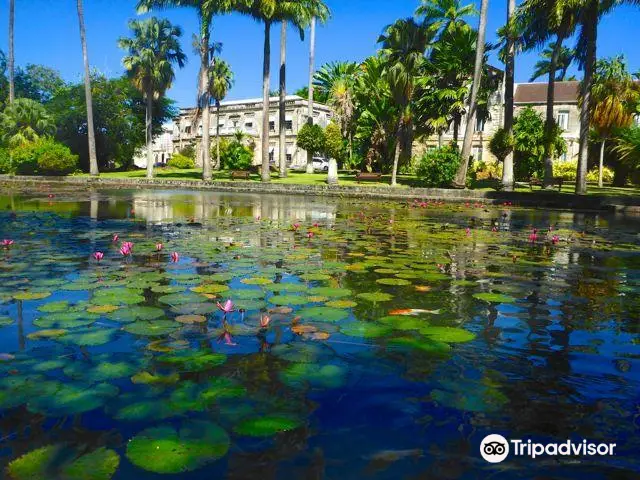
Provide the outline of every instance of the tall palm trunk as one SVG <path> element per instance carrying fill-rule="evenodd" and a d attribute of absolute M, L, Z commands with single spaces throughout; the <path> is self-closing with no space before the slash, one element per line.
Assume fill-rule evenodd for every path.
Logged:
<path fill-rule="evenodd" d="M 220 144 L 220 110 L 221 106 L 219 100 L 216 103 L 216 170 L 220 170 L 222 167 L 221 163 Z"/>
<path fill-rule="evenodd" d="M 209 71 L 210 67 L 209 60 L 210 28 L 210 23 L 204 18 L 201 23 L 201 37 L 200 54 L 201 58 L 200 79 L 200 93 L 201 97 L 199 103 L 202 114 L 202 129 L 201 152 L 203 164 L 203 181 L 210 181 L 212 178 L 210 143 L 210 122 L 211 116 L 210 105 L 209 82 Z"/>
<path fill-rule="evenodd" d="M 601 143 L 599 162 L 598 183 L 599 188 L 603 188 L 603 166 L 605 149 L 606 139 L 603 139 Z"/>
<path fill-rule="evenodd" d="M 476 118 L 477 102 L 478 93 L 480 86 L 484 56 L 487 19 L 487 15 L 489 0 L 481 0 L 480 22 L 479 26 L 475 60 L 473 81 L 470 98 L 462 150 L 461 157 L 461 164 L 454 181 L 458 187 L 464 187 L 466 183 L 466 179 L 474 132 L 474 127 Z"/>
<path fill-rule="evenodd" d="M 146 137 L 147 159 L 147 178 L 153 178 L 154 165 L 153 156 L 153 129 L 152 131 L 153 93 L 150 87 L 148 88 L 146 94 L 146 99 L 147 103 L 146 110 Z"/>
<path fill-rule="evenodd" d="M 86 40 L 86 33 L 84 19 L 83 3 L 82 0 L 77 0 L 77 8 L 83 56 L 85 79 L 84 78 L 85 88 L 85 93 L 87 117 L 87 126 L 88 146 L 90 173 L 93 177 L 99 175 L 96 150 L 94 123 L 92 95 L 91 87 L 89 63 Z"/>
<path fill-rule="evenodd" d="M 269 20 L 265 21 L 264 40 L 263 75 L 263 110 L 262 133 L 262 163 L 261 172 L 262 182 L 270 182 L 269 134 L 270 130 L 269 125 L 270 93 L 270 32 L 271 24 Z"/>
<path fill-rule="evenodd" d="M 9 36 L 8 43 L 8 50 L 9 89 L 9 103 L 13 103 L 15 99 L 15 87 L 14 72 L 15 66 L 14 37 L 15 13 L 15 0 L 10 0 L 9 5 L 9 28 L 8 32 Z"/>
<path fill-rule="evenodd" d="M 583 34 L 585 37 L 585 44 L 586 48 L 585 57 L 584 74 L 582 86 L 582 102 L 580 114 L 580 126 L 579 155 L 576 179 L 575 193 L 582 195 L 586 194 L 587 190 L 586 178 L 587 174 L 590 120 L 591 90 L 596 59 L 596 47 L 597 33 L 598 11 L 599 4 L 598 0 L 591 0 L 588 4 L 583 26 Z"/>
<path fill-rule="evenodd" d="M 504 129 L 508 135 L 512 135 L 514 114 L 514 84 L 515 54 L 514 39 L 511 30 L 511 23 L 515 9 L 515 0 L 508 0 L 507 11 L 507 21 L 509 28 L 507 39 L 507 55 L 505 73 L 505 92 Z M 504 159 L 503 163 L 502 186 L 505 191 L 512 191 L 514 184 L 514 177 L 513 152 L 511 151 Z"/>
<path fill-rule="evenodd" d="M 396 133 L 396 139 L 393 165 L 392 169 L 391 186 L 397 186 L 397 174 L 398 166 L 401 152 L 402 136 L 403 134 L 402 121 L 403 123 L 402 116 L 398 122 Z"/>
<path fill-rule="evenodd" d="M 281 25 L 280 48 L 280 61 L 279 84 L 279 172 L 279 176 L 283 178 L 287 177 L 286 152 L 286 52 L 287 30 L 287 21 L 283 20 Z"/>
<path fill-rule="evenodd" d="M 312 17 L 310 25 L 310 45 L 309 68 L 309 83 L 308 90 L 309 94 L 308 103 L 308 117 L 307 122 L 309 125 L 313 125 L 314 99 L 314 88 L 313 81 L 315 66 L 315 52 L 316 18 Z M 307 156 L 306 173 L 314 173 L 313 162 L 313 152 L 307 152 Z"/>
<path fill-rule="evenodd" d="M 453 121 L 453 137 L 452 137 L 454 145 L 458 148 L 459 132 L 459 128 L 461 120 L 459 115 L 455 113 Z"/>
<path fill-rule="evenodd" d="M 544 144 L 544 175 L 543 186 L 546 188 L 553 188 L 553 145 L 552 136 L 556 123 L 554 113 L 555 91 L 555 80 L 558 61 L 565 35 L 563 32 L 558 32 L 556 43 L 553 48 L 549 69 L 547 95 L 546 114 Z"/>

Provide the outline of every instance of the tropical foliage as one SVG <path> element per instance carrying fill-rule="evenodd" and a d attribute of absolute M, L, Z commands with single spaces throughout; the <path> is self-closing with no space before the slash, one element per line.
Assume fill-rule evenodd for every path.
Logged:
<path fill-rule="evenodd" d="M 417 167 L 416 174 L 424 187 L 446 187 L 453 181 L 460 164 L 460 155 L 459 151 L 455 145 L 450 145 L 424 153 L 420 160 Z"/>

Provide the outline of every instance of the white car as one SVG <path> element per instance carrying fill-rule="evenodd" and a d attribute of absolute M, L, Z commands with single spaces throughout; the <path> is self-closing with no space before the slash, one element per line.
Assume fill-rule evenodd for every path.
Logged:
<path fill-rule="evenodd" d="M 314 171 L 327 172 L 329 168 L 329 163 L 328 159 L 320 157 L 314 157 L 312 161 L 313 165 Z"/>

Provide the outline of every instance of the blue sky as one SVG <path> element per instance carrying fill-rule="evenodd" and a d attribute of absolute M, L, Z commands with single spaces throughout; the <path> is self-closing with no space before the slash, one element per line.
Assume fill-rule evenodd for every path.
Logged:
<path fill-rule="evenodd" d="M 80 80 L 82 70 L 82 62 L 75 3 L 47 0 L 16 0 L 16 64 L 39 63 L 58 69 L 66 80 Z M 317 66 L 333 60 L 362 60 L 377 51 L 376 41 L 384 26 L 399 18 L 412 15 L 419 0 L 326 0 L 334 16 L 327 25 L 318 29 Z M 257 97 L 261 95 L 263 29 L 254 20 L 236 15 L 216 18 L 213 30 L 214 39 L 224 44 L 222 55 L 231 65 L 236 75 L 236 82 L 228 99 Z M 123 54 L 117 47 L 117 38 L 128 34 L 127 21 L 135 16 L 135 0 L 85 0 L 85 11 L 90 59 L 92 66 L 110 75 L 122 74 L 121 58 Z M 621 7 L 601 21 L 598 42 L 598 57 L 625 54 L 631 71 L 640 71 L 640 51 L 637 47 L 637 26 L 640 19 L 640 7 Z M 189 55 L 189 64 L 177 74 L 177 78 L 169 94 L 181 107 L 194 104 L 198 59 L 192 52 L 191 37 L 197 30 L 196 15 L 188 9 L 159 12 L 155 15 L 166 17 L 184 28 L 183 48 Z M 297 32 L 290 31 L 288 46 L 289 90 L 294 90 L 306 84 L 308 64 L 308 42 L 301 42 Z M 506 15 L 506 2 L 491 1 L 488 29 L 488 41 L 494 40 L 496 31 L 504 22 Z M 537 58 L 537 52 L 518 56 L 516 74 L 516 81 L 527 81 Z M 279 26 L 272 29 L 272 88 L 276 88 L 279 57 Z M 3 4 L 0 13 L 0 49 L 7 51 L 7 0 L 0 0 Z M 500 63 L 494 58 L 492 63 L 501 67 Z M 475 25 L 477 18 L 471 20 Z"/>

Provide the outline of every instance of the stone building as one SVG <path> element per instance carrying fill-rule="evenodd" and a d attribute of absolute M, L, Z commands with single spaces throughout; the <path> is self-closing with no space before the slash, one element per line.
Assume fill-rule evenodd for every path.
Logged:
<path fill-rule="evenodd" d="M 165 124 L 162 133 L 154 138 L 152 146 L 154 162 L 156 166 L 166 165 L 173 154 L 174 150 L 174 141 L 173 143 L 174 128 L 174 124 Z M 134 159 L 134 165 L 139 168 L 146 168 L 147 164 L 146 147 L 143 147 L 136 155 Z"/>
<path fill-rule="evenodd" d="M 577 160 L 580 125 L 579 119 L 578 96 L 579 81 L 566 81 L 556 82 L 554 98 L 554 115 L 559 125 L 564 131 L 563 135 L 567 144 L 567 153 L 557 160 L 562 161 Z M 489 142 L 496 131 L 504 124 L 504 92 L 500 89 L 493 94 L 489 101 L 489 118 L 485 121 L 476 121 L 472 146 L 472 153 L 474 160 L 495 161 L 489 150 Z M 516 83 L 514 91 L 514 117 L 524 108 L 531 107 L 540 113 L 544 119 L 546 112 L 547 82 L 538 83 Z M 434 135 L 426 139 L 423 139 L 416 144 L 415 153 L 419 154 L 425 150 L 436 148 L 438 144 L 438 137 Z M 461 148 L 467 120 L 463 117 L 458 141 Z M 444 135 L 443 140 L 445 144 L 453 140 L 453 131 L 452 126 Z"/>
<path fill-rule="evenodd" d="M 221 102 L 219 125 L 221 138 L 232 138 L 237 132 L 241 132 L 251 139 L 255 145 L 254 156 L 254 165 L 260 165 L 262 161 L 261 141 L 262 125 L 262 98 Z M 308 101 L 298 96 L 292 95 L 286 97 L 286 153 L 287 165 L 292 169 L 303 168 L 306 164 L 306 152 L 297 147 L 296 140 L 298 131 L 307 122 L 308 114 Z M 194 108 L 180 109 L 180 114 L 174 123 L 172 140 L 174 149 L 178 151 L 188 145 L 197 146 L 202 135 L 202 125 L 201 118 L 196 126 L 193 122 Z M 279 158 L 279 97 L 270 97 L 269 127 L 269 150 L 270 162 L 275 165 Z M 314 123 L 326 128 L 333 115 L 331 110 L 328 106 L 318 103 L 314 103 Z M 213 146 L 216 133 L 216 107 L 211 107 L 211 123 L 210 132 Z"/>

